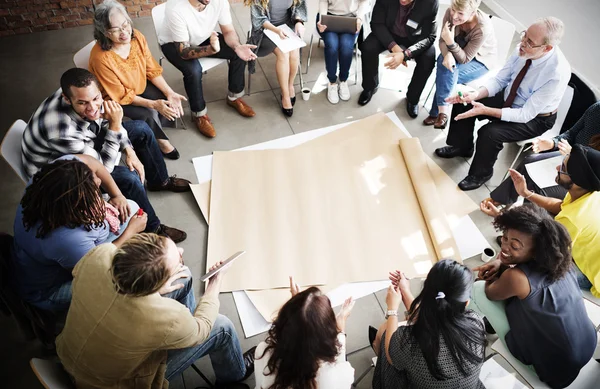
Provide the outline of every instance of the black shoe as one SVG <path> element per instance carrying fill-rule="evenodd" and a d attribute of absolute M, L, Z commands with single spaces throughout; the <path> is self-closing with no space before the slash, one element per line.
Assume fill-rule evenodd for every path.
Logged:
<path fill-rule="evenodd" d="M 362 106 L 366 105 L 367 104 L 371 101 L 372 96 L 377 92 L 378 88 L 375 88 L 371 90 L 363 90 L 360 95 L 359 97 L 358 104 Z"/>
<path fill-rule="evenodd" d="M 483 319 L 486 333 L 491 335 L 496 334 L 496 332 L 489 322 L 487 318 L 485 316 Z"/>
<path fill-rule="evenodd" d="M 458 186 L 461 190 L 466 191 L 472 190 L 476 189 L 480 187 L 492 177 L 492 173 L 490 175 L 482 177 L 475 176 L 471 175 L 469 175 L 458 184 Z"/>
<path fill-rule="evenodd" d="M 296 96 L 290 98 L 292 106 L 294 106 L 296 101 Z"/>
<path fill-rule="evenodd" d="M 453 146 L 445 146 L 435 150 L 436 155 L 441 158 L 453 158 L 458 156 L 463 157 L 469 158 L 474 154 L 474 150 L 472 147 L 469 151 L 464 151 L 457 147 Z"/>
<path fill-rule="evenodd" d="M 374 350 L 374 344 L 376 337 L 377 333 L 377 329 L 375 327 L 371 326 L 369 326 L 368 329 L 368 335 L 369 343 Z"/>
<path fill-rule="evenodd" d="M 293 106 L 295 102 L 295 96 L 293 99 L 293 102 L 291 98 L 292 104 L 292 108 L 284 108 L 282 103 L 281 109 L 284 115 L 288 117 L 292 117 L 293 113 Z M 283 98 L 281 94 L 280 96 L 280 100 L 281 102 Z"/>
<path fill-rule="evenodd" d="M 243 353 L 243 358 L 244 364 L 246 368 L 246 372 L 244 378 L 240 381 L 243 381 L 247 379 L 253 374 L 254 370 L 254 365 L 256 346 L 255 346 Z"/>
<path fill-rule="evenodd" d="M 180 158 L 180 154 L 176 148 L 174 148 L 171 152 L 167 153 L 162 153 L 164 157 L 165 158 L 173 160 L 176 160 Z"/>
<path fill-rule="evenodd" d="M 416 104 L 414 104 L 410 103 L 407 99 L 407 111 L 408 115 L 412 118 L 416 118 L 418 115 L 419 107 L 418 103 Z"/>

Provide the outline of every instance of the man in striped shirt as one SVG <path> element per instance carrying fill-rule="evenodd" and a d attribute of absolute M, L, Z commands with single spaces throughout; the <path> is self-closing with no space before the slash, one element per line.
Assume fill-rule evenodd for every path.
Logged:
<path fill-rule="evenodd" d="M 24 133 L 22 143 L 22 160 L 27 174 L 30 178 L 43 165 L 66 154 L 85 154 L 100 160 L 111 174 L 124 196 L 135 201 L 148 215 L 147 232 L 153 232 L 168 236 L 175 242 L 179 242 L 187 238 L 185 232 L 161 224 L 148 199 L 143 183 L 147 179 L 149 191 L 167 190 L 175 192 L 189 191 L 189 181 L 169 175 L 160 150 L 151 130 L 144 121 L 132 121 L 122 122 L 123 110 L 118 103 L 111 101 L 103 101 L 98 82 L 93 74 L 86 70 L 78 68 L 73 68 L 65 72 L 61 78 L 61 88 L 45 100 L 32 116 Z M 119 166 L 120 153 L 124 153 L 126 166 Z"/>

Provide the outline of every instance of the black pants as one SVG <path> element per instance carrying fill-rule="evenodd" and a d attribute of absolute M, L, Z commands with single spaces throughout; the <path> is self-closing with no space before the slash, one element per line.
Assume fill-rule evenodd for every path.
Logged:
<path fill-rule="evenodd" d="M 146 122 L 154 134 L 155 138 L 160 140 L 168 138 L 163 130 L 163 126 L 168 126 L 170 122 L 167 118 L 160 114 L 157 110 L 145 107 L 132 105 L 123 105 L 123 112 L 124 116 L 129 118 L 132 120 L 140 120 Z M 147 81 L 147 85 L 145 91 L 139 96 L 149 100 L 159 100 L 161 99 L 166 100 L 166 96 L 153 84 L 149 81 Z"/>
<path fill-rule="evenodd" d="M 362 86 L 364 90 L 371 90 L 377 87 L 379 83 L 379 77 L 378 73 L 379 63 L 379 54 L 388 49 L 377 39 L 373 32 L 360 44 L 362 63 L 362 75 L 363 77 Z M 416 65 L 412 78 L 407 91 L 407 100 L 412 104 L 418 104 L 420 97 L 428 79 L 435 65 L 436 60 L 435 55 L 435 49 L 433 45 L 415 57 Z M 395 42 L 403 48 L 410 47 L 410 42 L 405 38 L 395 37 Z"/>
<path fill-rule="evenodd" d="M 537 117 L 526 123 L 506 122 L 499 119 L 482 116 L 472 117 L 456 121 L 455 116 L 471 109 L 473 105 L 453 104 L 448 136 L 446 143 L 465 151 L 470 150 L 474 143 L 474 132 L 475 120 L 489 119 L 491 121 L 479 129 L 475 155 L 469 171 L 469 175 L 483 177 L 493 174 L 493 167 L 499 153 L 503 148 L 503 144 L 537 137 L 553 127 L 556 120 L 556 114 L 543 117 Z M 499 92 L 497 95 L 479 100 L 484 106 L 495 108 L 501 108 L 504 103 L 503 92 Z"/>
<path fill-rule="evenodd" d="M 196 59 L 185 60 L 180 57 L 176 48 L 175 43 L 168 43 L 161 46 L 162 51 L 169 62 L 182 72 L 184 84 L 189 101 L 191 111 L 197 113 L 202 111 L 207 107 L 203 95 L 202 81 L 203 71 L 200 62 Z M 220 46 L 220 51 L 209 57 L 225 59 L 229 60 L 228 84 L 229 92 L 236 94 L 243 92 L 245 84 L 245 73 L 246 62 L 239 58 L 234 50 L 227 45 L 222 34 L 218 33 Z M 200 46 L 210 45 L 209 39 L 200 44 Z"/>
<path fill-rule="evenodd" d="M 540 188 L 530 177 L 525 166 L 527 164 L 555 157 L 561 155 L 559 151 L 545 153 L 533 154 L 526 157 L 518 166 L 515 170 L 524 175 L 529 190 L 547 197 L 557 198 L 562 200 L 566 196 L 567 190 L 561 186 L 557 185 L 545 188 Z M 490 193 L 490 197 L 494 200 L 503 204 L 512 204 L 517 200 L 518 196 L 511 178 L 509 177 L 504 181 L 494 190 Z"/>

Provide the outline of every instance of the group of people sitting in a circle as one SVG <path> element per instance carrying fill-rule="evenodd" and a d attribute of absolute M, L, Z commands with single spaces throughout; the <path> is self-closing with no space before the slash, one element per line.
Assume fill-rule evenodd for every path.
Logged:
<path fill-rule="evenodd" d="M 210 355 L 218 388 L 246 388 L 242 382 L 255 372 L 256 388 L 349 388 L 356 375 L 346 356 L 346 322 L 355 303 L 349 298 L 336 315 L 327 297 L 316 286 L 301 290 L 290 277 L 291 298 L 280 310 L 264 342 L 243 353 L 232 321 L 219 313 L 219 292 L 224 270 L 208 280 L 202 299 L 196 302 L 191 273 L 177 244 L 187 238 L 184 231 L 162 224 L 145 191 L 189 192 L 190 181 L 169 174 L 164 159 L 181 157 L 163 130 L 184 113 L 183 102 L 189 100 L 193 121 L 202 135 L 216 136 L 203 99 L 201 57 L 229 59 L 227 104 L 246 118 L 256 114 L 243 100 L 245 64 L 274 51 L 283 113 L 291 117 L 295 100 L 294 78 L 298 67 L 298 51 L 283 53 L 263 32 L 268 29 L 286 38 L 279 26 L 286 24 L 302 37 L 307 11 L 305 0 L 250 0 L 252 27 L 249 44 L 241 44 L 233 26 L 227 0 L 167 0 L 165 22 L 158 38 L 165 57 L 182 72 L 187 98 L 171 90 L 143 35 L 133 25 L 122 3 L 106 0 L 95 8 L 94 45 L 87 70 L 71 68 L 61 76 L 60 88 L 42 103 L 28 123 L 22 142 L 22 159 L 29 181 L 14 218 L 13 284 L 21 299 L 42 310 L 67 314 L 65 325 L 56 342 L 58 357 L 78 388 L 163 388 L 203 355 Z M 374 388 L 482 388 L 479 373 L 485 360 L 486 333 L 496 333 L 511 353 L 553 389 L 569 386 L 592 357 L 597 343 L 597 333 L 585 310 L 580 288 L 600 298 L 600 103 L 593 104 L 572 128 L 551 140 L 536 139 L 532 154 L 481 205 L 481 210 L 492 217 L 501 250 L 498 258 L 477 268 L 477 282 L 470 269 L 448 258 L 434 264 L 415 298 L 409 281 L 400 270 L 391 270 L 385 322 L 378 328 L 369 327 L 369 341 L 378 358 L 373 380 Z M 489 71 L 497 59 L 495 35 L 488 16 L 477 9 L 481 0 L 453 0 L 443 19 L 436 79 L 435 104 L 423 124 L 442 129 L 449 125 L 448 146 L 435 151 L 442 158 L 473 155 L 473 119 L 484 116 L 492 120 L 480 129 L 470 175 L 458 185 L 464 190 L 475 189 L 488 180 L 502 143 L 539 136 L 556 122 L 556 110 L 570 76 L 570 68 L 557 46 L 564 30 L 557 18 L 542 18 L 522 33 L 519 47 L 496 76 L 474 92 L 451 96 L 456 84 L 471 81 Z M 387 67 L 395 68 L 413 59 L 418 63 L 407 93 L 407 114 L 417 117 L 419 98 L 435 63 L 437 0 L 377 0 L 372 11 L 371 32 L 361 43 L 364 87 L 358 102 L 364 106 L 378 89 L 378 53 L 389 50 Z M 368 0 L 321 0 L 320 14 L 356 17 L 356 34 L 330 32 L 318 17 L 316 26 L 325 43 L 325 59 L 328 81 L 327 99 L 333 104 L 350 98 L 347 82 L 354 47 L 369 13 Z M 562 155 L 555 187 L 541 188 L 527 175 L 526 163 Z M 514 205 L 522 196 L 525 205 Z M 213 32 L 218 23 L 222 33 Z"/>

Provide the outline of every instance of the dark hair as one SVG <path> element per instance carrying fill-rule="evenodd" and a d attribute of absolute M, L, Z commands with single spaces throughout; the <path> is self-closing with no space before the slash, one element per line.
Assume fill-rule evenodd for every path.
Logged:
<path fill-rule="evenodd" d="M 170 276 L 165 257 L 167 245 L 167 238 L 153 233 L 142 233 L 134 236 L 126 241 L 116 253 L 112 261 L 112 275 L 116 290 L 121 294 L 137 297 L 141 297 L 149 295 L 158 291 L 166 282 Z"/>
<path fill-rule="evenodd" d="M 270 389 L 286 389 L 291 388 L 316 389 L 315 378 L 321 362 L 334 362 L 340 347 L 337 340 L 338 331 L 336 318 L 328 298 L 317 287 L 311 287 L 291 298 L 281 309 L 271 328 L 265 341 L 267 345 L 261 359 L 268 350 L 272 353 L 267 364 L 269 374 L 277 375 Z"/>
<path fill-rule="evenodd" d="M 470 362 L 477 365 L 483 363 L 485 349 L 487 342 L 483 325 L 475 315 L 466 315 L 466 304 L 469 299 L 473 281 L 473 275 L 467 267 L 452 260 L 444 259 L 436 263 L 430 271 L 425 281 L 423 290 L 415 299 L 409 310 L 408 320 L 411 324 L 410 329 L 427 364 L 429 371 L 433 377 L 439 380 L 448 379 L 439 363 L 440 343 L 442 339 L 450 354 L 454 363 L 465 377 L 473 372 L 465 370 L 465 362 Z M 444 298 L 436 298 L 440 292 L 444 294 Z"/>
<path fill-rule="evenodd" d="M 571 239 L 568 232 L 564 226 L 553 219 L 547 211 L 534 204 L 527 204 L 519 207 L 512 207 L 502 213 L 495 218 L 493 223 L 495 228 L 503 233 L 510 229 L 516 230 L 531 235 L 535 245 L 533 258 L 536 262 L 541 270 L 549 276 L 551 280 L 556 280 L 561 278 L 568 272 L 572 262 L 571 249 Z"/>
<path fill-rule="evenodd" d="M 106 51 L 112 49 L 113 43 L 107 36 L 107 32 L 111 27 L 110 17 L 113 11 L 114 10 L 121 11 L 131 26 L 132 30 L 131 38 L 134 38 L 134 32 L 132 20 L 128 14 L 126 8 L 122 4 L 115 0 L 105 0 L 100 4 L 96 5 L 94 17 L 94 37 L 102 49 Z"/>
<path fill-rule="evenodd" d="M 28 231 L 40 222 L 36 234 L 36 238 L 42 238 L 55 229 L 61 227 L 75 228 L 82 226 L 88 231 L 94 228 L 98 228 L 104 225 L 106 210 L 100 191 L 93 179 L 93 173 L 86 164 L 78 160 L 60 160 L 53 163 L 44 165 L 33 177 L 32 182 L 26 189 L 21 201 L 23 226 Z"/>
<path fill-rule="evenodd" d="M 60 85 L 63 93 L 68 97 L 72 97 L 71 88 L 73 86 L 77 88 L 81 88 L 88 87 L 93 81 L 99 88 L 99 84 L 97 79 L 92 73 L 85 69 L 79 68 L 72 68 L 63 73 L 60 80 Z"/>

